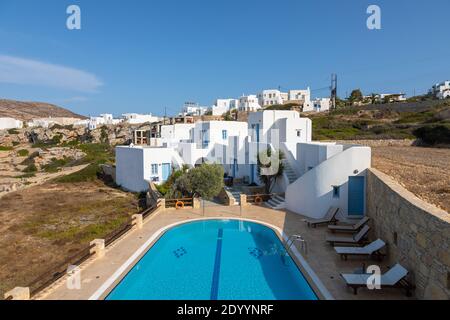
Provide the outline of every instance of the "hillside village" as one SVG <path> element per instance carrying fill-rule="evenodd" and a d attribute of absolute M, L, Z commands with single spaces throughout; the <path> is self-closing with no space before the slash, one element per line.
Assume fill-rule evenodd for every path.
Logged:
<path fill-rule="evenodd" d="M 176 116 L 159 117 L 149 114 L 128 113 L 116 118 L 111 113 L 87 118 L 64 110 L 41 117 L 34 115 L 20 116 L 20 107 L 14 111 L 17 118 L 0 118 L 0 194 L 2 201 L 1 215 L 10 220 L 2 226 L 1 243 L 11 243 L 0 257 L 9 267 L 0 276 L 3 280 L 0 291 L 5 292 L 18 283 L 18 278 L 30 281 L 74 252 L 81 249 L 86 242 L 113 231 L 146 206 L 146 192 L 151 185 L 162 198 L 184 167 L 194 168 L 208 162 L 222 162 L 226 181 L 230 182 L 221 195 L 234 205 L 241 204 L 240 194 L 247 193 L 250 201 L 252 193 L 266 194 L 259 176 L 258 152 L 272 146 L 274 154 L 283 154 L 281 176 L 268 191 L 276 195 L 263 203 L 267 208 L 297 212 L 316 219 L 331 205 L 339 206 L 344 217 L 362 213 L 361 201 L 348 202 L 349 184 L 357 183 L 371 166 L 391 176 L 400 184 L 423 200 L 448 212 L 450 208 L 448 183 L 449 133 L 450 106 L 445 82 L 434 87 L 426 97 L 412 99 L 394 94 L 347 99 L 334 110 L 330 98 L 311 99 L 311 89 L 287 91 L 269 90 L 235 99 L 218 99 L 211 107 L 203 107 L 194 102 L 187 102 Z M 23 274 L 22 260 L 40 262 Z M 318 182 L 320 176 L 323 189 L 312 189 L 307 186 Z M 11 259 L 12 252 L 18 253 L 18 259 Z M 327 199 L 318 196 L 322 192 L 327 194 Z M 245 189 L 236 189 L 233 185 L 241 185 Z M 38 209 L 39 217 L 32 213 Z"/>

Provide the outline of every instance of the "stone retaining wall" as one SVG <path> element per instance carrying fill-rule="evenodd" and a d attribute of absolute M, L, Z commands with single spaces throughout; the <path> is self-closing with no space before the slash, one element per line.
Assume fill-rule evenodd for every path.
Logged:
<path fill-rule="evenodd" d="M 450 214 L 421 200 L 395 182 L 392 178 L 374 169 L 369 169 L 367 177 L 367 214 L 371 217 L 375 236 L 384 240 L 388 245 L 388 257 L 391 263 L 399 262 L 411 272 L 413 281 L 416 286 L 415 294 L 418 299 L 450 299 Z"/>

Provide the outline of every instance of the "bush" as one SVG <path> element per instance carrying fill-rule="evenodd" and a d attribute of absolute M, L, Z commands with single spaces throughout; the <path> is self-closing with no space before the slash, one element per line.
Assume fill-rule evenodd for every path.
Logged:
<path fill-rule="evenodd" d="M 13 150 L 13 147 L 9 146 L 1 146 L 0 144 L 0 151 L 9 151 Z"/>
<path fill-rule="evenodd" d="M 421 140 L 428 145 L 432 145 L 445 144 L 445 145 L 450 144 L 450 127 L 443 125 L 438 125 L 436 126 L 425 126 L 418 128 L 413 131 L 414 136 Z"/>
<path fill-rule="evenodd" d="M 60 171 L 60 169 L 68 164 L 74 160 L 73 158 L 64 157 L 63 159 L 57 159 L 55 158 L 51 159 L 51 162 L 43 166 L 42 167 L 43 170 L 48 173 L 54 173 Z"/>
<path fill-rule="evenodd" d="M 36 151 L 34 152 L 30 155 L 29 154 L 28 158 L 21 162 L 23 163 L 20 164 L 24 165 L 28 165 L 36 163 L 35 162 L 34 158 L 38 157 L 40 152 Z"/>
<path fill-rule="evenodd" d="M 17 152 L 20 157 L 24 157 L 29 155 L 29 151 L 25 149 L 22 149 Z"/>
<path fill-rule="evenodd" d="M 62 137 L 62 135 L 60 134 L 56 134 L 58 135 L 53 136 L 53 138 L 49 140 L 45 141 L 38 141 L 38 142 L 33 144 L 32 147 L 35 148 L 45 148 L 57 146 L 61 143 Z"/>
<path fill-rule="evenodd" d="M 96 164 L 90 164 L 85 168 L 77 172 L 72 173 L 68 175 L 55 179 L 55 182 L 64 183 L 73 183 L 82 182 L 93 181 L 97 179 L 100 173 L 100 167 Z"/>
<path fill-rule="evenodd" d="M 21 142 L 13 141 L 12 144 L 14 146 L 18 146 L 20 143 Z"/>
<path fill-rule="evenodd" d="M 223 187 L 223 179 L 224 171 L 222 166 L 217 164 L 203 164 L 183 173 L 177 178 L 168 194 L 169 197 L 185 197 L 198 196 L 207 199 L 211 199 L 219 194 Z"/>
<path fill-rule="evenodd" d="M 33 173 L 25 173 L 25 174 L 13 177 L 17 179 L 28 178 L 35 177 L 35 174 Z"/>
<path fill-rule="evenodd" d="M 37 168 L 35 164 L 33 163 L 29 165 L 24 169 L 21 171 L 25 173 L 30 173 L 37 172 Z"/>
<path fill-rule="evenodd" d="M 16 129 L 10 129 L 6 131 L 9 132 L 7 133 L 12 135 L 15 134 L 19 134 L 19 131 Z"/>

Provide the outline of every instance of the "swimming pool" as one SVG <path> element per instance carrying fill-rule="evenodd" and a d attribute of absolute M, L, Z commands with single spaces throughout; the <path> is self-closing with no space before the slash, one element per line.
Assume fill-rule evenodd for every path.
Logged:
<path fill-rule="evenodd" d="M 272 229 L 254 222 L 235 220 L 205 220 L 185 223 L 174 227 L 166 232 L 134 266 L 116 287 L 107 296 L 106 300 L 153 300 L 157 299 L 168 300 L 251 300 L 256 299 L 271 300 L 282 299 L 317 300 L 316 295 Z"/>

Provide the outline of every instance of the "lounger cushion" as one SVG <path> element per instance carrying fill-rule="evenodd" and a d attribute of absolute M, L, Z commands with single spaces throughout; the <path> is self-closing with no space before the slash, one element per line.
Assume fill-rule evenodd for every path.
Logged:
<path fill-rule="evenodd" d="M 380 239 L 378 239 L 363 247 L 334 247 L 335 251 L 339 254 L 352 254 L 359 255 L 357 254 L 364 255 L 369 255 L 381 249 L 385 246 L 385 243 Z"/>

